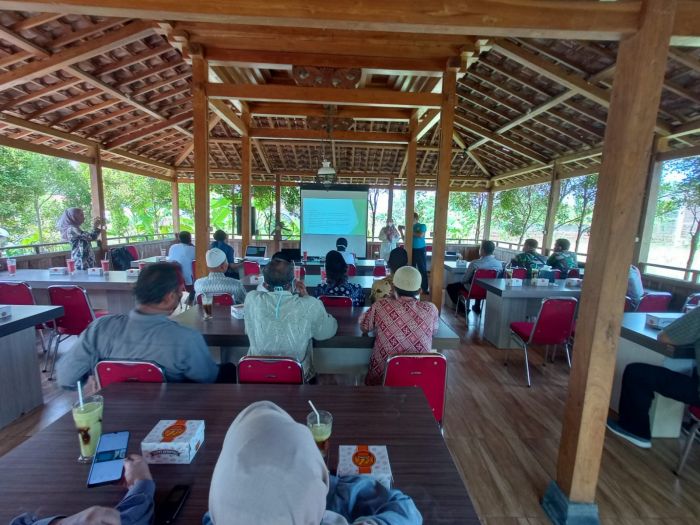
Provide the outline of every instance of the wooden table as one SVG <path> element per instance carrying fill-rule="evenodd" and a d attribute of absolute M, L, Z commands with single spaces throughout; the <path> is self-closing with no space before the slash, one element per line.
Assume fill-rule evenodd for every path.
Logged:
<path fill-rule="evenodd" d="M 326 310 L 338 320 L 338 331 L 333 338 L 323 341 L 313 341 L 313 356 L 314 366 L 319 373 L 340 374 L 354 372 L 367 367 L 374 342 L 374 336 L 363 335 L 359 325 L 360 316 L 368 307 L 345 308 L 341 307 L 327 307 Z M 231 347 L 236 349 L 228 359 L 235 362 L 246 353 L 250 345 L 245 329 L 244 321 L 231 317 L 229 307 L 221 306 L 213 306 L 213 319 L 203 320 L 201 306 L 196 306 L 173 318 L 179 323 L 202 333 L 208 346 Z M 441 318 L 438 332 L 433 338 L 433 348 L 438 350 L 459 348 L 460 338 Z"/>
<path fill-rule="evenodd" d="M 6 273 L 0 273 L 0 281 L 25 281 L 33 288 L 33 293 L 37 304 L 50 304 L 47 287 L 55 285 L 77 285 L 86 289 L 93 308 L 107 310 L 111 313 L 126 313 L 133 309 L 135 304 L 133 293 L 133 288 L 137 277 L 128 277 L 125 271 L 111 271 L 101 276 L 88 276 L 87 271 L 76 271 L 71 275 L 50 275 L 48 270 L 26 269 L 20 269 L 12 276 Z"/>
<path fill-rule="evenodd" d="M 534 318 L 538 314 L 542 299 L 550 297 L 569 297 L 580 298 L 581 287 L 565 287 L 565 280 L 557 280 L 553 286 L 531 286 L 527 280 L 521 287 L 514 287 L 506 286 L 506 279 L 478 279 L 477 282 L 487 290 L 487 297 L 484 312 L 484 338 L 499 348 L 519 348 L 510 338 L 510 322 L 525 321 L 527 317 Z"/>
<path fill-rule="evenodd" d="M 36 340 L 35 325 L 52 320 L 63 315 L 64 311 L 63 307 L 49 306 L 20 306 L 12 305 L 11 316 L 0 320 L 0 357 L 2 361 L 0 368 L 0 429 L 18 417 L 43 403 L 42 388 L 36 349 Z"/>
<path fill-rule="evenodd" d="M 469 263 L 462 265 L 457 266 L 457 261 L 446 261 L 444 264 L 444 288 L 449 284 L 457 282 L 461 282 L 468 267 Z"/>
<path fill-rule="evenodd" d="M 610 405 L 611 410 L 618 411 L 622 379 L 625 367 L 632 363 L 645 363 L 668 368 L 683 373 L 691 373 L 695 363 L 695 356 L 694 347 L 690 346 L 676 347 L 659 342 L 657 338 L 660 330 L 649 328 L 646 324 L 646 313 L 625 313 L 623 317 L 620 340 L 618 347 Z M 685 409 L 684 404 L 656 394 L 655 400 L 650 411 L 651 433 L 652 437 L 676 438 L 680 435 L 681 425 Z M 675 318 L 681 317 L 681 313 L 668 314 Z"/>
<path fill-rule="evenodd" d="M 365 300 L 367 301 L 370 294 L 373 283 L 379 279 L 372 276 L 353 276 L 348 278 L 349 282 L 361 285 L 365 293 Z M 307 275 L 303 280 L 310 295 L 314 295 L 317 286 L 321 283 L 321 279 L 320 275 Z M 256 289 L 260 281 L 258 280 L 257 276 L 247 275 L 242 278 L 241 281 L 247 291 L 254 290 Z"/>
<path fill-rule="evenodd" d="M 144 259 L 132 260 L 130 263 L 131 268 L 138 268 L 139 263 L 152 264 L 160 262 L 167 262 L 167 257 L 161 256 L 151 256 L 153 257 L 142 258 Z"/>
<path fill-rule="evenodd" d="M 162 499 L 175 484 L 191 485 L 191 493 L 178 518 L 180 525 L 201 523 L 201 517 L 207 511 L 210 481 L 226 432 L 236 415 L 251 402 L 263 399 L 273 401 L 289 412 L 296 421 L 303 422 L 309 410 L 307 400 L 313 399 L 319 408 L 329 410 L 334 416 L 330 463 L 332 469 L 336 468 L 338 444 L 387 444 L 395 486 L 411 496 L 422 513 L 426 524 L 477 525 L 479 522 L 463 483 L 422 393 L 418 389 L 369 387 L 257 385 L 137 384 L 114 384 L 104 390 L 105 404 L 103 426 L 105 432 L 128 430 L 131 434 L 128 452 L 139 452 L 141 441 L 159 419 L 204 419 L 206 427 L 204 443 L 191 465 L 152 465 L 152 471 L 157 487 L 157 500 Z M 1 458 L 0 467 L 0 523 L 6 523 L 14 516 L 27 511 L 39 511 L 42 516 L 74 513 L 91 505 L 113 506 L 124 493 L 124 489 L 114 486 L 86 489 L 89 465 L 77 464 L 78 441 L 71 415 L 67 414 L 56 422 Z"/>

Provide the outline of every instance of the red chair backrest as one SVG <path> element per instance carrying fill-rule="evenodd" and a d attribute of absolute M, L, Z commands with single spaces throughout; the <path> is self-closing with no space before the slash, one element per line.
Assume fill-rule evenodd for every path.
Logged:
<path fill-rule="evenodd" d="M 287 384 L 303 384 L 303 369 L 300 363 L 296 360 L 292 358 L 279 356 L 267 356 L 263 357 L 249 356 L 245 356 L 239 361 L 238 372 L 238 379 L 239 383 L 264 383 Z"/>
<path fill-rule="evenodd" d="M 543 300 L 540 310 L 530 337 L 530 343 L 540 345 L 555 345 L 567 343 L 571 335 L 577 307 L 577 299 L 570 297 L 563 298 L 547 298 Z"/>
<path fill-rule="evenodd" d="M 469 291 L 469 299 L 473 299 L 482 300 L 486 298 L 486 290 L 477 283 L 477 279 L 488 279 L 497 278 L 498 274 L 498 270 L 481 269 L 477 269 L 472 279 Z"/>
<path fill-rule="evenodd" d="M 638 312 L 664 312 L 668 311 L 668 307 L 672 298 L 672 294 L 668 292 L 648 292 L 643 295 L 636 310 Z"/>
<path fill-rule="evenodd" d="M 213 294 L 213 305 L 229 306 L 233 306 L 235 304 L 233 298 L 230 294 Z M 202 303 L 202 294 L 198 294 L 196 299 L 198 304 L 201 305 Z"/>
<path fill-rule="evenodd" d="M 133 258 L 136 260 L 140 259 L 139 254 L 137 248 L 133 245 L 127 245 L 126 248 Z"/>
<path fill-rule="evenodd" d="M 355 265 L 353 264 L 348 264 L 347 275 L 350 276 L 356 276 L 357 274 L 357 269 Z"/>
<path fill-rule="evenodd" d="M 557 270 L 559 269 L 555 270 L 552 270 L 553 276 L 554 274 L 554 279 L 557 280 L 561 279 L 561 270 Z"/>
<path fill-rule="evenodd" d="M 685 302 L 683 307 L 682 312 L 686 312 L 689 310 L 688 306 L 692 307 L 697 306 L 700 302 L 700 293 L 694 293 L 689 295 Z"/>
<path fill-rule="evenodd" d="M 107 360 L 98 362 L 95 368 L 95 374 L 100 388 L 104 388 L 112 383 L 131 382 L 161 383 L 165 382 L 165 376 L 163 370 L 155 363 L 143 361 L 130 361 Z"/>
<path fill-rule="evenodd" d="M 526 279 L 527 277 L 527 269 L 525 268 L 512 268 L 513 278 L 520 279 Z"/>
<path fill-rule="evenodd" d="M 330 307 L 352 307 L 352 301 L 350 297 L 342 296 L 329 296 L 323 295 L 319 297 L 319 298 L 324 305 Z"/>
<path fill-rule="evenodd" d="M 87 293 L 82 287 L 73 285 L 68 285 L 64 286 L 49 286 L 48 289 L 50 304 L 57 306 L 63 306 L 64 310 L 64 315 L 56 320 L 56 325 L 60 333 L 71 335 L 78 335 L 82 333 L 95 318 Z"/>
<path fill-rule="evenodd" d="M 254 261 L 244 261 L 244 275 L 260 275 L 260 266 L 258 262 Z"/>
<path fill-rule="evenodd" d="M 407 386 L 420 387 L 423 391 L 433 412 L 434 417 L 438 423 L 442 422 L 444 412 L 447 364 L 446 358 L 441 353 L 428 353 L 426 354 L 403 354 L 390 357 L 387 361 L 384 380 L 384 386 L 391 386 L 398 387 Z"/>
<path fill-rule="evenodd" d="M 432 252 L 432 245 L 427 245 L 426 248 L 426 253 L 428 253 Z"/>
<path fill-rule="evenodd" d="M 15 305 L 34 305 L 35 301 L 32 292 L 31 286 L 25 282 L 14 282 L 2 281 L 0 284 L 0 304 Z"/>
<path fill-rule="evenodd" d="M 373 270 L 373 276 L 376 277 L 383 277 L 387 275 L 386 269 L 387 268 L 383 265 L 379 266 L 375 266 Z"/>
<path fill-rule="evenodd" d="M 580 278 L 580 270 L 576 268 L 575 269 L 571 269 L 568 271 L 567 278 Z"/>

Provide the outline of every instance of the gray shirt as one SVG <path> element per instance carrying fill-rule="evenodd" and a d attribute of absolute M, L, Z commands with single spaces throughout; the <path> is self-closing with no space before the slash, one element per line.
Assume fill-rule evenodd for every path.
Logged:
<path fill-rule="evenodd" d="M 96 320 L 81 334 L 77 341 L 67 354 L 59 359 L 57 366 L 58 384 L 64 388 L 74 388 L 77 382 L 93 372 L 94 368 L 99 361 L 108 359 L 123 360 L 142 360 L 154 362 L 163 368 L 167 382 L 182 382 L 186 380 L 204 383 L 214 383 L 218 374 L 218 367 L 213 360 L 201 334 L 189 328 L 182 326 L 164 315 L 149 315 L 133 310 L 127 314 L 106 316 Z"/>
<path fill-rule="evenodd" d="M 494 256 L 492 255 L 488 255 L 470 262 L 462 280 L 462 283 L 466 285 L 470 284 L 477 269 L 497 270 L 500 273 L 503 269 L 503 263 Z"/>

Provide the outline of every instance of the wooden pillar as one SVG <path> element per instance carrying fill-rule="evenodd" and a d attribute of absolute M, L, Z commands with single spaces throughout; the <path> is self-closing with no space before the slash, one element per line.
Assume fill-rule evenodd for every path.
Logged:
<path fill-rule="evenodd" d="M 251 239 L 251 159 L 251 142 L 249 134 L 246 132 L 241 138 L 241 146 L 242 150 L 241 155 L 242 164 L 241 177 L 241 196 L 242 200 L 241 227 L 242 243 L 241 248 L 243 252 L 250 243 Z M 250 121 L 250 113 L 246 111 L 242 114 L 247 131 Z"/>
<path fill-rule="evenodd" d="M 90 165 L 91 201 L 91 213 L 93 218 L 98 217 L 105 218 L 105 212 L 104 189 L 102 168 L 101 159 L 101 149 L 98 144 L 94 149 L 94 160 Z M 107 230 L 105 228 L 101 230 L 100 241 L 102 251 L 106 254 L 107 248 Z"/>
<path fill-rule="evenodd" d="M 456 77 L 457 69 L 449 67 L 443 74 L 440 126 L 439 159 L 438 167 L 437 186 L 435 201 L 434 230 L 430 279 L 431 300 L 440 311 L 443 301 L 444 256 L 446 245 L 447 225 L 451 168 L 453 156 L 452 150 L 454 114 L 456 103 Z"/>
<path fill-rule="evenodd" d="M 414 110 L 411 115 L 409 122 L 410 140 L 407 150 L 406 176 L 407 180 L 406 184 L 405 205 L 405 233 L 404 246 L 408 255 L 408 264 L 412 265 L 412 255 L 413 239 L 412 235 L 414 219 L 413 218 L 415 207 L 416 172 L 417 164 L 417 143 L 418 121 L 418 113 Z"/>
<path fill-rule="evenodd" d="M 179 233 L 180 229 L 180 218 L 179 195 L 179 186 L 176 179 L 171 183 L 172 205 L 172 213 L 173 233 Z"/>
<path fill-rule="evenodd" d="M 191 46 L 192 66 L 193 122 L 195 216 L 196 276 L 205 276 L 208 272 L 205 259 L 205 255 L 209 245 L 209 223 L 210 219 L 209 198 L 208 131 L 208 102 L 205 87 L 208 77 L 208 67 L 199 46 Z"/>
<path fill-rule="evenodd" d="M 602 164 L 599 179 L 584 281 L 577 323 L 573 365 L 570 378 L 557 466 L 556 483 L 551 483 L 543 501 L 545 510 L 556 523 L 571 523 L 571 514 L 582 508 L 595 509 L 594 500 L 606 430 L 605 425 L 609 404 L 627 282 L 626 277 L 640 214 L 642 197 L 666 65 L 666 61 L 676 6 L 676 0 L 644 0 L 638 32 L 620 42 L 605 136 Z M 571 505 L 574 501 L 591 505 Z M 570 516 L 563 522 L 561 516 Z"/>
<path fill-rule="evenodd" d="M 276 174 L 275 195 L 275 239 L 275 252 L 281 251 L 281 240 L 282 232 L 277 230 L 277 228 L 281 221 L 281 178 L 279 173 Z"/>
<path fill-rule="evenodd" d="M 547 255 L 550 253 L 553 241 L 554 231 L 557 213 L 559 205 L 561 185 L 561 181 L 559 177 L 559 165 L 555 162 L 552 168 L 552 172 L 549 198 L 543 235 L 542 248 L 542 254 Z"/>
<path fill-rule="evenodd" d="M 393 175 L 390 179 L 388 198 L 388 203 L 387 218 L 392 218 L 393 220 L 393 201 L 394 183 L 394 179 Z"/>
<path fill-rule="evenodd" d="M 484 221 L 483 236 L 483 240 L 489 240 L 490 236 L 491 226 L 493 211 L 495 191 L 491 188 L 488 192 L 487 205 L 485 213 Z M 477 239 L 475 240 L 478 242 L 481 240 Z"/>

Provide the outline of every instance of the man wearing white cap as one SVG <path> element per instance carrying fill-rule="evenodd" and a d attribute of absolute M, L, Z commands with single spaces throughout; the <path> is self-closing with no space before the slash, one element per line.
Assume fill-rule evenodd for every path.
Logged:
<path fill-rule="evenodd" d="M 194 284 L 195 296 L 203 294 L 211 295 L 216 294 L 230 294 L 233 298 L 235 304 L 243 304 L 246 296 L 245 290 L 242 283 L 238 280 L 224 275 L 227 270 L 229 265 L 226 255 L 223 251 L 217 248 L 212 248 L 206 252 L 206 261 L 209 272 L 209 276 L 197 279 Z"/>
<path fill-rule="evenodd" d="M 367 385 L 382 385 L 387 359 L 391 356 L 404 353 L 431 353 L 433 334 L 437 332 L 439 324 L 439 316 L 436 306 L 430 302 L 422 302 L 418 300 L 422 279 L 420 272 L 412 266 L 405 266 L 398 269 L 393 276 L 393 294 L 375 303 L 360 319 L 360 325 L 363 333 L 375 332 L 375 341 L 373 351 L 370 358 L 368 374 L 365 381 Z"/>

